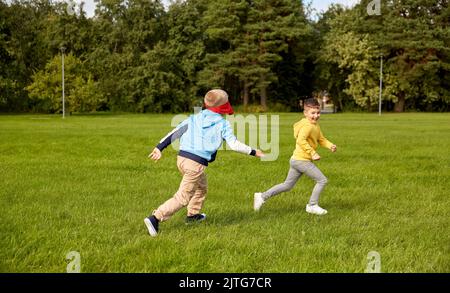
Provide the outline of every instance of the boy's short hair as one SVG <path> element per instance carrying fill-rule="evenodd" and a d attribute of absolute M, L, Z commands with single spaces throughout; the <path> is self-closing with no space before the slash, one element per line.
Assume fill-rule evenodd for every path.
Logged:
<path fill-rule="evenodd" d="M 320 104 L 317 99 L 313 98 L 311 98 L 304 100 L 304 101 L 303 105 L 304 109 L 309 108 L 319 108 L 320 110 Z"/>
<path fill-rule="evenodd" d="M 207 92 L 204 98 L 204 103 L 206 107 L 217 107 L 222 105 L 228 102 L 228 95 L 224 90 L 218 89 L 214 89 Z"/>

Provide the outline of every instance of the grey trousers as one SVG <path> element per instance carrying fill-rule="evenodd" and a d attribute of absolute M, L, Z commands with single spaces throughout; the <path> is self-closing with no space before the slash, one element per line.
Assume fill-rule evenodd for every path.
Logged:
<path fill-rule="evenodd" d="M 277 194 L 291 190 L 299 179 L 304 174 L 313 179 L 316 183 L 312 192 L 309 202 L 310 205 L 318 204 L 320 195 L 325 186 L 327 182 L 327 179 L 314 163 L 307 161 L 298 160 L 290 159 L 290 168 L 287 177 L 283 183 L 274 186 L 268 190 L 262 193 L 262 198 L 265 200 Z"/>

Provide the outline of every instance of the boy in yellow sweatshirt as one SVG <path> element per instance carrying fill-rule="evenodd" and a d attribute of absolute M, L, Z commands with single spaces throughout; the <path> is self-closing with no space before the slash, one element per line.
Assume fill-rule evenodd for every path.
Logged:
<path fill-rule="evenodd" d="M 320 160 L 320 156 L 316 151 L 318 144 L 336 153 L 337 147 L 323 136 L 318 121 L 320 117 L 320 105 L 316 99 L 307 99 L 304 103 L 304 118 L 294 124 L 294 136 L 296 140 L 296 147 L 290 161 L 290 168 L 286 180 L 282 183 L 274 186 L 268 190 L 262 193 L 254 193 L 254 210 L 258 211 L 267 199 L 277 194 L 291 190 L 302 175 L 304 174 L 316 181 L 316 184 L 312 192 L 309 202 L 306 206 L 306 212 L 318 215 L 323 215 L 328 212 L 318 205 L 320 195 L 327 182 L 327 178 L 323 174 L 312 161 Z"/>

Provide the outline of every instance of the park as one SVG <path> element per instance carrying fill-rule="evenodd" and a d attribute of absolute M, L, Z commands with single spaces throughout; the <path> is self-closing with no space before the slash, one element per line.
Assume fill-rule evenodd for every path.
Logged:
<path fill-rule="evenodd" d="M 175 1 L 168 6 L 157 0 L 97 0 L 94 16 L 89 18 L 80 2 L 38 0 L 34 1 L 0 1 L 0 268 L 0 273 L 305 273 L 450 273 L 449 223 L 450 205 L 450 67 L 448 15 L 448 1 L 376 1 L 377 14 L 368 15 L 367 6 L 375 1 L 362 0 L 350 7 L 334 4 L 316 15 L 306 1 L 195 0 Z M 206 221 L 186 226 L 184 209 L 162 224 L 157 237 L 149 236 L 142 220 L 177 191 L 181 178 L 177 165 L 177 144 L 165 149 L 159 162 L 147 158 L 163 137 L 185 119 L 203 110 L 203 98 L 209 89 L 226 89 L 235 113 L 226 117 L 240 141 L 267 153 L 265 159 L 234 153 L 223 143 L 214 162 L 207 167 L 208 191 L 202 211 L 208 215 Z M 254 194 L 285 180 L 296 143 L 292 126 L 303 117 L 303 102 L 310 97 L 321 102 L 320 126 L 327 138 L 339 147 L 335 153 L 319 146 L 320 160 L 315 163 L 329 180 L 321 196 L 321 204 L 329 213 L 322 216 L 307 214 L 304 209 L 315 183 L 304 175 L 291 191 L 273 197 L 256 213 L 253 207 Z M 188 277 L 185 286 L 191 281 L 211 289 L 207 279 Z M 245 287 L 253 280 L 241 279 L 229 285 Z"/>

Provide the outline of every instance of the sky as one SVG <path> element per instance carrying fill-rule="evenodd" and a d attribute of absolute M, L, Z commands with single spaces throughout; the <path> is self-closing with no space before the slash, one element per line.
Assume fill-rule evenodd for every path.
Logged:
<path fill-rule="evenodd" d="M 329 5 L 333 3 L 338 3 L 348 7 L 351 7 L 360 1 L 358 0 L 303 0 L 308 2 L 312 2 L 312 6 L 317 12 L 326 11 Z M 79 4 L 79 3 L 83 1 L 85 3 L 84 7 L 88 17 L 92 17 L 94 14 L 95 9 L 95 5 L 94 0 L 75 0 L 75 2 Z M 170 0 L 162 0 L 165 6 L 169 5 Z M 69 2 L 69 0 L 60 0 L 65 2 Z"/>

